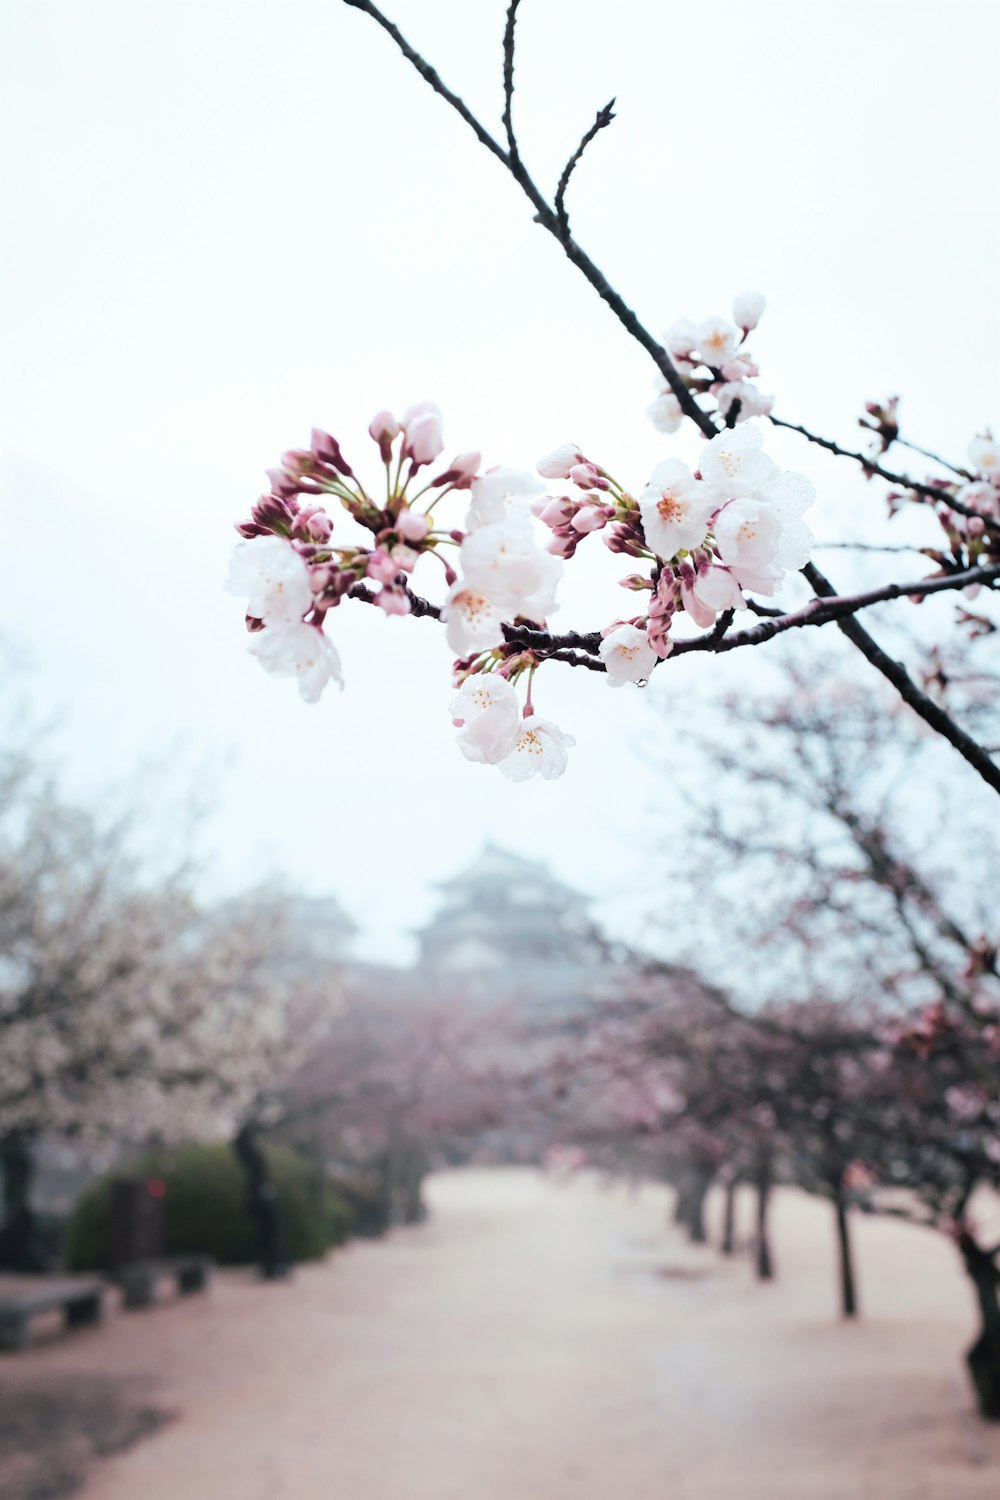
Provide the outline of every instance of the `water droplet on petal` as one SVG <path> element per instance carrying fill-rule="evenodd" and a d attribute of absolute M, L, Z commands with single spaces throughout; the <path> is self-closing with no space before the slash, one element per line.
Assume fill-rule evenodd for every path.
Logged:
<path fill-rule="evenodd" d="M 641 678 L 636 680 L 635 685 L 640 688 L 644 688 L 648 686 L 649 678 Z"/>

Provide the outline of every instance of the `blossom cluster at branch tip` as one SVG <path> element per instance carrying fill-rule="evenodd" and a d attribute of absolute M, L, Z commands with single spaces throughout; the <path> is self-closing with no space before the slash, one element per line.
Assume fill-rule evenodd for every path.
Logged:
<path fill-rule="evenodd" d="M 780 471 L 764 452 L 760 430 L 752 422 L 722 431 L 707 444 L 694 471 L 672 458 L 659 463 L 636 497 L 573 442 L 546 454 L 531 472 L 501 466 L 482 471 L 479 452 L 462 452 L 441 468 L 444 445 L 441 411 L 424 401 L 396 417 L 386 409 L 377 413 L 367 429 L 384 471 L 384 486 L 368 488 L 331 434 L 314 429 L 309 449 L 289 450 L 269 473 L 270 487 L 242 524 L 226 587 L 244 598 L 251 652 L 270 675 L 295 678 L 302 698 L 314 703 L 330 681 L 343 686 L 339 655 L 327 632 L 328 618 L 347 596 L 378 605 L 387 616 L 415 613 L 439 618 L 455 659 L 452 716 L 460 749 L 471 762 L 496 765 L 513 781 L 561 776 L 574 740 L 536 712 L 533 694 L 536 671 L 548 659 L 562 659 L 603 671 L 611 687 L 642 683 L 674 647 L 673 624 L 684 614 L 700 629 L 714 627 L 721 613 L 747 607 L 746 592 L 773 594 L 788 569 L 802 566 L 812 541 L 800 517 L 814 497 L 804 477 Z M 588 536 L 598 533 L 613 554 L 625 554 L 641 566 L 619 581 L 635 596 L 649 595 L 644 612 L 611 621 L 592 637 L 553 637 L 548 628 L 564 566 Z M 737 302 L 738 328 L 710 320 L 697 333 L 702 345 L 730 354 L 760 314 L 763 299 L 748 294 Z M 442 601 L 438 606 L 410 586 L 415 572 L 431 555 L 441 569 Z M 563 649 L 582 642 L 585 655 Z"/>
<path fill-rule="evenodd" d="M 459 659 L 456 681 L 474 672 L 476 687 L 468 689 L 470 725 L 459 738 L 467 758 L 497 765 L 513 780 L 560 775 L 572 740 L 551 723 L 535 716 L 529 689 L 522 716 L 514 685 L 526 671 L 530 681 L 539 659 L 506 647 L 505 627 L 517 623 L 542 630 L 554 607 L 563 564 L 539 544 L 532 508 L 544 488 L 536 475 L 503 467 L 481 472 L 480 453 L 466 450 L 434 472 L 444 448 L 442 414 L 432 402 L 411 405 L 398 420 L 388 409 L 378 412 L 367 429 L 385 469 L 384 495 L 367 488 L 333 436 L 315 428 L 309 449 L 289 450 L 268 474 L 270 487 L 236 528 L 241 537 L 230 566 L 227 589 L 245 598 L 251 652 L 270 675 L 295 678 L 303 700 L 315 703 L 329 681 L 343 686 L 339 655 L 326 630 L 327 617 L 348 595 L 376 603 L 389 617 L 419 611 L 440 616 L 450 649 Z M 424 556 L 437 560 L 447 592 L 439 609 L 412 592 L 409 580 Z M 463 527 L 442 519 L 438 503 L 464 492 L 469 496 Z"/>
<path fill-rule="evenodd" d="M 760 371 L 746 348 L 746 338 L 757 326 L 765 308 L 765 299 L 759 292 L 747 291 L 734 297 L 731 320 L 713 316 L 698 323 L 685 319 L 676 320 L 663 336 L 664 346 L 682 379 L 694 394 L 708 396 L 720 416 L 730 425 L 770 413 L 774 405 L 774 396 L 762 392 L 754 382 Z M 683 410 L 675 393 L 658 372 L 655 378 L 656 397 L 646 410 L 656 429 L 670 435 L 678 430 L 683 419 Z"/>

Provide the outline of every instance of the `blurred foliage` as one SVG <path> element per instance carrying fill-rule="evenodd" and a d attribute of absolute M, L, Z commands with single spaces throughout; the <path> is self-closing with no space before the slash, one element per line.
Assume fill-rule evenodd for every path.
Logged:
<path fill-rule="evenodd" d="M 228 1142 L 207 1145 L 191 1144 L 164 1150 L 150 1150 L 118 1167 L 89 1186 L 76 1203 L 68 1225 L 65 1259 L 70 1270 L 107 1269 L 109 1218 L 112 1181 L 122 1178 L 158 1178 L 165 1184 L 163 1254 L 205 1253 L 221 1264 L 249 1264 L 255 1261 L 254 1229 L 245 1207 L 246 1180 Z M 354 1215 L 349 1203 L 302 1157 L 284 1145 L 266 1145 L 264 1151 L 276 1193 L 284 1244 L 291 1261 L 316 1260 L 351 1234 Z"/>

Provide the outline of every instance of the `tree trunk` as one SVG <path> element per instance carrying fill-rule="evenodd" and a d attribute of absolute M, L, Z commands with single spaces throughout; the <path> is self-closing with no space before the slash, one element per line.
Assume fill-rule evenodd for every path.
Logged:
<path fill-rule="evenodd" d="M 696 1174 L 692 1188 L 689 1209 L 688 1226 L 690 1243 L 703 1244 L 707 1242 L 707 1234 L 704 1213 L 705 1200 L 712 1181 L 713 1173 L 707 1169 L 700 1169 Z"/>
<path fill-rule="evenodd" d="M 725 1186 L 723 1229 L 720 1249 L 723 1255 L 729 1256 L 734 1253 L 735 1245 L 735 1203 L 738 1184 L 738 1177 L 734 1174 L 727 1178 Z"/>
<path fill-rule="evenodd" d="M 849 1319 L 856 1317 L 858 1313 L 858 1305 L 850 1229 L 846 1205 L 841 1187 L 837 1185 L 834 1190 L 834 1200 L 837 1236 L 840 1293 L 842 1318 Z"/>
<path fill-rule="evenodd" d="M 675 1225 L 687 1225 L 689 1220 L 689 1209 L 691 1194 L 691 1187 L 690 1180 L 687 1174 L 683 1174 L 679 1179 L 675 1188 L 675 1196 L 672 1211 L 672 1220 Z"/>
<path fill-rule="evenodd" d="M 966 1357 L 980 1412 L 983 1417 L 993 1421 L 1000 1421 L 1000 1303 L 998 1299 L 1000 1276 L 995 1256 L 979 1247 L 969 1232 L 959 1234 L 957 1243 L 967 1272 L 974 1285 L 981 1318 L 981 1334 L 968 1351 Z"/>
<path fill-rule="evenodd" d="M 44 1249 L 41 1243 L 36 1217 L 31 1206 L 31 1190 L 34 1176 L 33 1135 L 26 1131 L 12 1131 L 0 1140 L 0 1171 L 3 1181 L 4 1226 L 0 1230 L 0 1269 L 17 1272 L 37 1273 L 46 1270 Z"/>
<path fill-rule="evenodd" d="M 774 1266 L 769 1243 L 768 1214 L 772 1182 L 772 1164 L 770 1148 L 762 1148 L 758 1157 L 755 1178 L 757 1201 L 756 1268 L 758 1280 L 772 1280 L 774 1275 Z"/>
<path fill-rule="evenodd" d="M 270 1177 L 266 1159 L 258 1143 L 252 1126 L 244 1123 L 234 1139 L 233 1148 L 245 1175 L 246 1185 L 246 1209 L 254 1227 L 257 1251 L 257 1261 L 264 1279 L 279 1279 L 290 1274 L 291 1267 L 284 1248 L 276 1192 Z"/>

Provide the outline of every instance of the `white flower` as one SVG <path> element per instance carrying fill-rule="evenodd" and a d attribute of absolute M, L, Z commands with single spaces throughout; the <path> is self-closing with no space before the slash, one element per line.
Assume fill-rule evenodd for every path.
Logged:
<path fill-rule="evenodd" d="M 278 677 L 297 676 L 300 696 L 307 702 L 317 702 L 326 684 L 331 680 L 343 687 L 339 653 L 320 628 L 299 622 L 268 627 L 252 635 L 249 649 L 269 674 Z"/>
<path fill-rule="evenodd" d="M 226 588 L 235 594 L 248 596 L 247 614 L 271 626 L 299 622 L 313 604 L 307 565 L 290 541 L 274 536 L 252 538 L 238 545 L 232 556 Z"/>
<path fill-rule="evenodd" d="M 758 492 L 729 502 L 720 511 L 713 526 L 720 557 L 742 587 L 771 595 L 787 569 L 800 568 L 808 559 L 813 538 L 800 517 L 816 497 L 814 488 L 804 476 L 788 472 L 780 474 Z"/>
<path fill-rule="evenodd" d="M 442 609 L 440 618 L 446 625 L 446 638 L 449 647 L 456 657 L 463 658 L 498 645 L 503 641 L 502 623 L 507 614 L 498 599 L 485 587 L 460 578 L 450 589 Z"/>
<path fill-rule="evenodd" d="M 720 498 L 732 499 L 749 495 L 775 477 L 778 472 L 777 467 L 762 450 L 762 435 L 758 428 L 747 423 L 718 434 L 703 451 L 699 463 L 699 471 L 704 481 L 715 490 Z"/>
<path fill-rule="evenodd" d="M 751 418 L 768 415 L 775 405 L 775 395 L 762 393 L 757 385 L 747 380 L 736 380 L 711 387 L 717 403 L 720 413 L 727 418 L 735 401 L 740 401 L 737 423 L 741 423 Z"/>
<path fill-rule="evenodd" d="M 785 569 L 800 569 L 809 559 L 814 537 L 800 517 L 814 503 L 816 496 L 815 488 L 809 479 L 794 471 L 782 471 L 762 488 L 760 495 L 777 514 L 781 523 L 781 534 L 776 555 L 778 561 Z"/>
<path fill-rule="evenodd" d="M 758 291 L 746 291 L 736 295 L 733 302 L 733 317 L 738 326 L 746 332 L 753 330 L 757 325 L 763 313 L 766 304 L 764 296 Z"/>
<path fill-rule="evenodd" d="M 758 497 L 748 496 L 728 503 L 719 513 L 714 528 L 720 557 L 742 586 L 767 594 L 773 593 L 784 572 L 775 560 L 781 533 L 781 523 L 774 510 Z"/>
<path fill-rule="evenodd" d="M 678 319 L 667 330 L 664 336 L 664 342 L 667 349 L 676 362 L 677 358 L 692 354 L 696 347 L 698 338 L 698 327 L 690 319 Z"/>
<path fill-rule="evenodd" d="M 683 413 L 679 402 L 671 390 L 665 388 L 647 408 L 647 414 L 657 430 L 666 434 L 671 434 L 677 431 L 683 421 Z"/>
<path fill-rule="evenodd" d="M 681 583 L 681 597 L 686 610 L 696 624 L 703 628 L 709 628 L 715 623 L 718 613 L 730 609 L 746 609 L 747 605 L 737 580 L 726 568 L 715 566 L 697 574 L 692 584 Z"/>
<path fill-rule="evenodd" d="M 678 460 L 668 459 L 657 465 L 639 500 L 639 505 L 645 539 L 657 556 L 669 561 L 681 549 L 692 549 L 699 546 L 707 534 L 709 519 L 718 502 L 711 490 L 694 477 L 690 470 Z"/>
<path fill-rule="evenodd" d="M 520 725 L 520 710 L 517 694 L 507 679 L 493 674 L 475 674 L 466 679 L 451 704 L 451 713 L 460 730 L 456 740 L 466 758 L 473 762 L 495 764 L 506 758 L 514 749 Z"/>
<path fill-rule="evenodd" d="M 512 781 L 524 781 L 537 774 L 547 780 L 562 776 L 567 764 L 567 751 L 576 743 L 573 738 L 565 734 L 553 723 L 533 716 L 522 722 L 511 753 L 499 763 L 499 769 Z"/>
<path fill-rule="evenodd" d="M 628 682 L 637 682 L 647 678 L 658 660 L 657 653 L 649 642 L 646 631 L 629 624 L 622 624 L 603 638 L 598 651 L 605 664 L 609 685 L 617 688 Z"/>
<path fill-rule="evenodd" d="M 482 526 L 467 536 L 461 545 L 460 556 L 465 580 L 472 586 L 481 587 L 497 601 L 506 620 L 520 615 L 542 623 L 555 607 L 555 591 L 562 572 L 562 562 L 536 545 L 532 521 L 525 515 L 512 515 L 505 521 Z"/>
<path fill-rule="evenodd" d="M 977 473 L 986 474 L 992 474 L 1000 470 L 1000 444 L 988 433 L 976 436 L 969 445 L 968 452 L 971 464 Z"/>
<path fill-rule="evenodd" d="M 720 318 L 711 318 L 697 325 L 695 332 L 695 346 L 703 362 L 716 369 L 731 359 L 739 343 L 739 329 L 727 320 Z"/>
<path fill-rule="evenodd" d="M 470 532 L 483 526 L 502 522 L 514 515 L 527 515 L 532 501 L 544 492 L 544 487 L 536 476 L 530 473 L 498 466 L 475 479 L 471 487 L 471 501 L 465 525 Z"/>
<path fill-rule="evenodd" d="M 584 456 L 575 444 L 564 444 L 537 461 L 536 468 L 539 474 L 547 478 L 568 478 L 572 468 L 584 460 Z"/>

